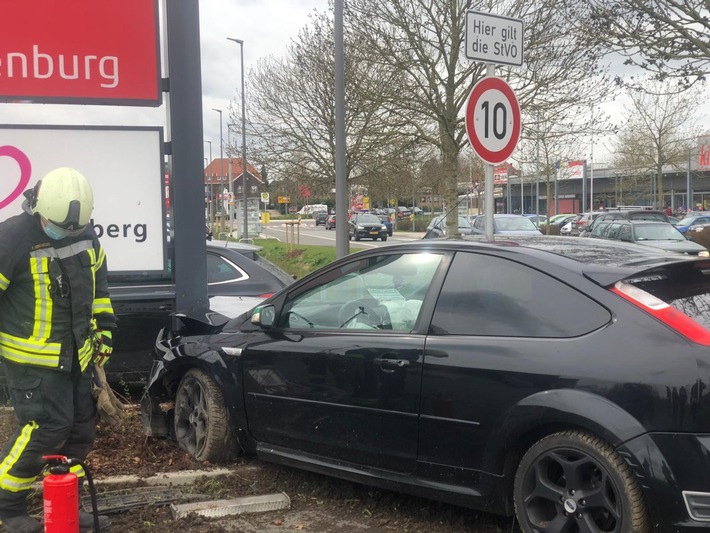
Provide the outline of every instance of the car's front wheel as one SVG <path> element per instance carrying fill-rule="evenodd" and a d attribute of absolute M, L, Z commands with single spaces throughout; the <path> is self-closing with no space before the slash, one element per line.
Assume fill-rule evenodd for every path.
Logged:
<path fill-rule="evenodd" d="M 175 437 L 180 447 L 186 451 L 195 459 L 206 462 L 218 462 L 228 460 L 236 451 L 236 440 L 233 430 L 230 426 L 230 418 L 222 392 L 214 380 L 206 373 L 199 369 L 190 369 L 182 378 L 178 387 L 175 400 L 174 425 Z"/>
<path fill-rule="evenodd" d="M 640 487 L 632 471 L 624 460 L 609 443 L 591 434 L 581 431 L 566 431 L 547 436 L 536 443 L 524 454 L 516 473 L 514 483 L 514 497 L 516 514 L 523 533 L 544 532 L 588 531 L 620 533 L 630 531 L 641 533 L 649 531 L 649 523 Z"/>

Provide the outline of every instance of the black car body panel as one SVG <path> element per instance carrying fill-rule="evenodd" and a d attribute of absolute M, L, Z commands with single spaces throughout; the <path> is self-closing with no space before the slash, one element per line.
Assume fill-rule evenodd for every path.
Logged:
<path fill-rule="evenodd" d="M 151 355 L 156 336 L 162 328 L 170 329 L 173 325 L 171 314 L 175 312 L 175 286 L 168 282 L 160 283 L 159 280 L 140 284 L 133 282 L 121 282 L 121 278 L 109 278 L 109 288 L 114 309 L 119 321 L 119 328 L 114 337 L 114 353 L 105 368 L 107 377 L 112 384 L 122 381 L 133 383 L 144 381 L 149 374 L 152 361 Z M 255 304 L 292 283 L 294 279 L 274 265 L 258 255 L 259 247 L 247 245 L 222 243 L 218 245 L 212 244 L 207 245 L 208 296 L 239 296 L 251 298 Z"/>
<path fill-rule="evenodd" d="M 270 298 L 255 313 L 274 312 L 272 326 L 251 323 L 251 312 L 214 329 L 214 334 L 166 334 L 157 344 L 163 355 L 152 375 L 143 404 L 144 428 L 150 435 L 170 434 L 169 416 L 155 407 L 170 400 L 186 368 L 206 368 L 223 391 L 242 449 L 267 460 L 503 514 L 513 513 L 511 486 L 520 456 L 547 435 L 573 431 L 596 436 L 621 455 L 639 482 L 655 531 L 683 531 L 706 527 L 709 523 L 690 517 L 684 500 L 690 498 L 692 512 L 702 513 L 702 505 L 693 503 L 694 493 L 707 494 L 710 475 L 710 356 L 707 345 L 702 345 L 610 290 L 619 282 L 632 285 L 678 307 L 702 323 L 710 290 L 710 260 L 660 254 L 632 245 L 573 237 L 514 237 L 492 244 L 475 238 L 416 242 L 370 250 L 337 260 Z M 359 285 L 349 282 L 371 276 L 372 283 L 393 283 L 394 290 L 378 284 L 367 289 L 380 305 L 358 298 Z M 344 302 L 339 310 L 329 302 L 334 290 L 360 303 Z M 374 325 L 349 327 L 358 314 L 377 321 Z M 410 302 L 418 302 L 412 319 L 396 314 Z"/>

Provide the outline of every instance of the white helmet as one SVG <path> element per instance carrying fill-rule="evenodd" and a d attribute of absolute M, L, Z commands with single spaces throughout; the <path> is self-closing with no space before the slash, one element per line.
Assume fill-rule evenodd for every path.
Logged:
<path fill-rule="evenodd" d="M 34 189 L 34 197 L 30 202 L 30 213 L 39 214 L 47 221 L 47 225 L 53 234 L 61 237 L 76 236 L 82 233 L 89 222 L 93 208 L 93 194 L 91 186 L 83 175 L 73 168 L 63 167 L 51 171 L 38 182 Z"/>

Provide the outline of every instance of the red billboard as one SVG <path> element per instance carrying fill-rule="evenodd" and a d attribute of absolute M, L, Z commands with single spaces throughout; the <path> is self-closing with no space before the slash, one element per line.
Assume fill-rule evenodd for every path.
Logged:
<path fill-rule="evenodd" d="M 19 1 L 3 2 L 3 12 L 0 22 L 0 102 L 29 102 L 159 106 L 161 102 L 159 55 L 158 2 L 153 0 L 35 0 L 31 2 Z"/>

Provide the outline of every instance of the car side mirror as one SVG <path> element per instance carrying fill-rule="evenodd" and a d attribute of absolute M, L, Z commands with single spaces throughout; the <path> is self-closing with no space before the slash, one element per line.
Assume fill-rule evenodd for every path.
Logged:
<path fill-rule="evenodd" d="M 631 236 L 627 235 L 622 235 L 618 238 L 622 241 L 628 242 L 632 242 Z"/>
<path fill-rule="evenodd" d="M 252 324 L 259 326 L 263 328 L 269 328 L 273 327 L 275 318 L 275 309 L 273 305 L 266 305 L 264 306 L 259 306 L 255 308 L 252 314 L 251 321 Z"/>

